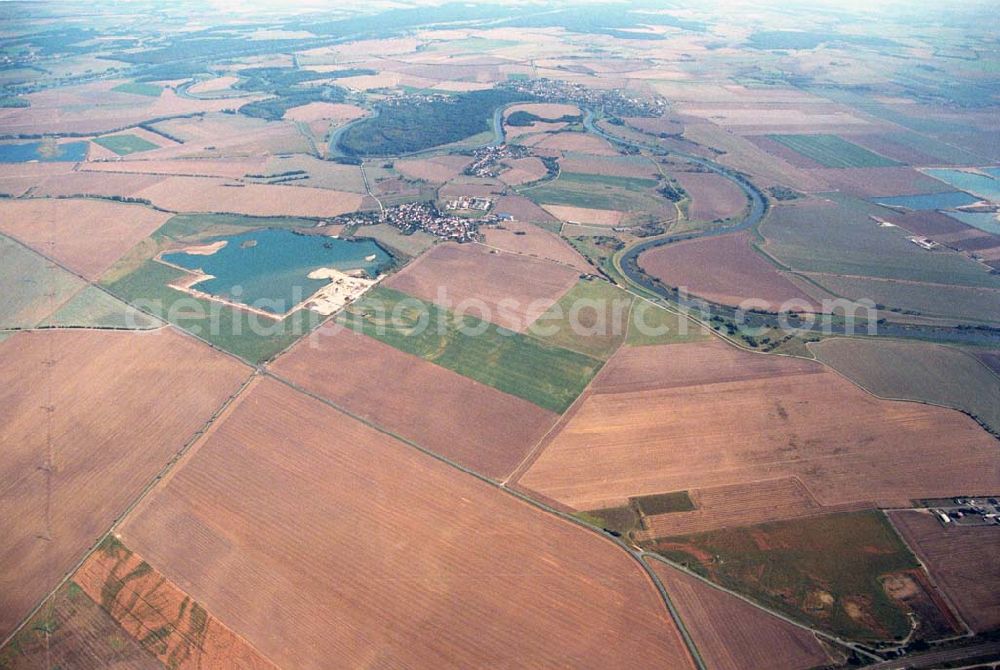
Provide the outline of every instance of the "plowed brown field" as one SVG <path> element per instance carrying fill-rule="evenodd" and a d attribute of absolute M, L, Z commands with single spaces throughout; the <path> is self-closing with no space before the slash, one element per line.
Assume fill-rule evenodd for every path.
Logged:
<path fill-rule="evenodd" d="M 930 513 L 905 511 L 889 513 L 891 520 L 911 549 L 918 555 L 937 585 L 944 593 L 970 627 L 978 633 L 1000 627 L 1000 590 L 996 587 L 1000 580 L 1000 527 L 968 527 L 944 526 Z"/>
<path fill-rule="evenodd" d="M 692 668 L 678 633 L 645 574 L 623 551 L 587 531 L 541 512 L 276 381 L 259 381 L 191 454 L 138 508 L 122 529 L 123 542 L 281 667 L 326 668 L 333 659 L 345 667 L 651 667 Z"/>
<path fill-rule="evenodd" d="M 18 239 L 34 249 L 91 279 L 96 279 L 116 260 L 162 225 L 171 215 L 141 206 L 94 200 L 31 199 L 27 200 L 0 200 L 0 231 Z"/>
<path fill-rule="evenodd" d="M 787 305 L 793 311 L 816 310 L 815 301 L 770 263 L 751 249 L 747 235 L 739 233 L 693 240 L 654 248 L 642 254 L 639 260 L 641 267 L 652 276 L 671 286 L 686 288 L 689 293 L 717 303 L 736 306 L 748 300 L 763 301 L 769 309 L 775 310 L 788 301 L 796 301 Z M 764 304 L 753 304 L 747 306 L 761 308 Z"/>
<path fill-rule="evenodd" d="M 430 158 L 410 159 L 396 161 L 394 165 L 397 171 L 409 178 L 439 183 L 443 183 L 458 176 L 472 162 L 468 156 L 449 155 Z"/>
<path fill-rule="evenodd" d="M 830 660 L 815 636 L 807 631 L 784 621 L 736 597 L 717 589 L 657 560 L 650 560 L 649 563 L 665 587 L 708 667 L 714 670 L 803 670 L 828 664 Z"/>
<path fill-rule="evenodd" d="M 0 533 L 6 540 L 0 552 L 0 593 L 4 593 L 4 607 L 0 608 L 0 635 L 6 634 L 62 577 L 166 463 L 177 452 L 249 374 L 248 368 L 169 328 L 139 335 L 124 332 L 68 330 L 18 334 L 0 343 L 0 415 L 0 444 L 4 444 L 4 458 L 0 467 Z"/>
<path fill-rule="evenodd" d="M 108 539 L 94 552 L 74 575 L 72 580 L 119 624 L 127 635 L 139 643 L 171 670 L 207 670 L 231 668 L 246 670 L 277 670 L 276 666 L 165 577 L 115 539 Z"/>
<path fill-rule="evenodd" d="M 356 414 L 405 438 L 487 476 L 498 478 L 508 475 L 559 417 L 526 401 L 499 391 L 371 338 L 331 323 L 308 336 L 271 367 L 276 373 Z"/>
<path fill-rule="evenodd" d="M 681 184 L 692 200 L 689 210 L 689 218 L 699 221 L 711 221 L 733 217 L 740 213 L 746 207 L 747 201 L 745 196 L 738 186 L 732 181 L 715 173 L 703 172 L 674 171 L 669 174 Z"/>
<path fill-rule="evenodd" d="M 871 501 L 880 506 L 905 506 L 913 498 L 951 496 L 957 491 L 1000 491 L 1000 467 L 996 458 L 997 441 L 968 417 L 956 411 L 913 403 L 878 400 L 818 363 L 744 352 L 717 341 L 702 343 L 621 349 L 600 373 L 591 392 L 518 483 L 581 511 L 623 505 L 630 496 L 730 485 L 797 476 L 822 506 Z M 948 444 L 948 458 L 941 458 L 941 444 Z"/>
<path fill-rule="evenodd" d="M 550 260 L 569 265 L 582 273 L 592 273 L 593 269 L 580 254 L 559 236 L 535 225 L 518 221 L 503 222 L 502 227 L 490 227 L 480 229 L 484 236 L 486 245 L 513 252 Z"/>
<path fill-rule="evenodd" d="M 579 272 L 565 266 L 520 255 L 493 251 L 481 245 L 441 244 L 384 284 L 390 288 L 451 308 L 465 304 L 468 315 L 489 320 L 501 326 L 521 331 L 533 322 L 567 291 L 578 280 Z M 484 315 L 476 305 L 483 305 L 489 313 Z"/>

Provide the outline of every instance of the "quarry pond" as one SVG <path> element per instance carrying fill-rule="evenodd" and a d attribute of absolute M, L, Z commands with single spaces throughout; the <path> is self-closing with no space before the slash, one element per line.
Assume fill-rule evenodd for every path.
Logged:
<path fill-rule="evenodd" d="M 205 244 L 179 251 L 165 253 L 159 258 L 162 262 L 208 276 L 191 284 L 190 288 L 229 301 L 245 304 L 275 314 L 284 314 L 328 284 L 329 279 L 316 272 L 321 269 L 334 269 L 344 273 L 360 270 L 373 279 L 392 263 L 393 257 L 373 240 L 348 240 L 319 235 L 309 235 L 281 229 L 265 229 L 207 240 Z"/>

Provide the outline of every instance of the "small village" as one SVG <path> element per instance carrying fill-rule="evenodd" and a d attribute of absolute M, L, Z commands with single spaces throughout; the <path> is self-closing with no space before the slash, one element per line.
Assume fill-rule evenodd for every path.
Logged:
<path fill-rule="evenodd" d="M 460 243 L 476 241 L 479 236 L 478 230 L 480 226 L 499 223 L 503 218 L 494 214 L 472 219 L 460 216 L 442 213 L 433 202 L 412 202 L 389 207 L 380 212 L 356 212 L 331 219 L 329 223 L 348 227 L 376 225 L 382 223 L 392 226 L 405 234 L 411 234 L 419 230 L 443 239 Z M 458 198 L 445 205 L 449 210 L 486 211 L 493 205 L 488 198 Z"/>

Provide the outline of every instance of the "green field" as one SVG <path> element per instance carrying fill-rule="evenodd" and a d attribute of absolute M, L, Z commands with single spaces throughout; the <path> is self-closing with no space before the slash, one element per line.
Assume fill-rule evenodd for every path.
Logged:
<path fill-rule="evenodd" d="M 809 346 L 816 357 L 876 395 L 889 398 L 921 401 L 955 408 L 970 413 L 1000 436 L 1000 379 L 974 357 L 952 348 L 928 343 L 877 339 L 831 338 Z"/>
<path fill-rule="evenodd" d="M 128 305 L 94 286 L 87 286 L 39 325 L 65 327 L 87 327 L 142 330 L 161 327 L 164 323 Z"/>
<path fill-rule="evenodd" d="M 534 322 L 527 333 L 548 344 L 573 350 L 606 361 L 622 344 L 628 331 L 628 323 L 634 296 L 607 282 L 597 279 L 580 280 L 551 308 Z"/>
<path fill-rule="evenodd" d="M 546 344 L 534 338 L 512 332 L 468 316 L 459 317 L 434 305 L 386 288 L 376 287 L 338 316 L 338 321 L 406 352 L 413 354 L 478 381 L 556 412 L 564 412 L 583 390 L 602 365 L 601 361 L 579 353 Z M 420 329 L 422 319 L 428 324 Z"/>
<path fill-rule="evenodd" d="M 159 97 L 163 91 L 162 87 L 153 84 L 134 82 L 128 82 L 115 86 L 112 91 L 152 97 Z"/>
<path fill-rule="evenodd" d="M 634 497 L 629 500 L 635 505 L 643 515 L 648 516 L 690 511 L 696 509 L 687 491 L 675 491 L 671 492 Z"/>
<path fill-rule="evenodd" d="M 95 138 L 93 142 L 114 152 L 119 155 L 126 155 L 134 153 L 146 151 L 158 148 L 155 144 L 135 135 L 129 134 L 122 134 Z"/>
<path fill-rule="evenodd" d="M 945 284 L 1000 288 L 1000 276 L 989 274 L 981 265 L 958 253 L 946 250 L 926 251 L 909 241 L 906 232 L 898 228 L 880 228 L 869 216 L 886 216 L 883 208 L 843 194 L 824 194 L 822 198 L 830 200 L 836 205 L 803 203 L 776 207 L 760 226 L 759 231 L 766 240 L 763 250 L 793 270 L 867 277 L 876 277 Z"/>
<path fill-rule="evenodd" d="M 35 326 L 66 302 L 86 285 L 84 281 L 49 262 L 41 256 L 6 237 L 0 235 L 0 286 L 5 287 L 0 292 L 0 328 L 29 328 Z"/>
<path fill-rule="evenodd" d="M 910 629 L 907 615 L 885 594 L 879 577 L 920 566 L 880 511 L 868 511 L 770 523 L 747 527 L 726 529 L 658 540 L 646 547 L 684 565 L 722 586 L 744 594 L 792 617 L 842 636 L 858 639 L 903 638 Z"/>
<path fill-rule="evenodd" d="M 707 337 L 707 331 L 692 323 L 686 323 L 686 332 L 682 333 L 680 316 L 643 300 L 638 300 L 631 294 L 606 281 L 598 279 L 579 280 L 555 305 L 532 324 L 526 333 L 549 344 L 576 351 L 606 361 L 624 343 L 635 346 L 693 341 Z"/>
<path fill-rule="evenodd" d="M 811 275 L 811 279 L 832 293 L 852 299 L 868 299 L 886 308 L 916 312 L 924 315 L 948 317 L 965 321 L 986 322 L 1000 322 L 1000 292 L 996 289 L 955 286 L 840 276 L 823 274 Z"/>
<path fill-rule="evenodd" d="M 184 272 L 150 260 L 128 274 L 104 285 L 108 290 L 126 302 L 139 306 L 176 325 L 253 364 L 264 362 L 316 327 L 323 318 L 310 310 L 300 310 L 280 321 L 258 316 L 241 309 L 234 309 L 217 302 L 200 299 L 169 287 L 169 283 L 183 276 Z"/>
<path fill-rule="evenodd" d="M 654 211 L 669 204 L 653 192 L 658 184 L 657 180 L 650 179 L 619 177 L 578 173 L 561 173 L 557 179 L 538 187 L 522 189 L 521 194 L 540 204 L 564 205 L 587 208 L 626 211 Z"/>
<path fill-rule="evenodd" d="M 790 134 L 772 134 L 769 138 L 780 143 L 828 168 L 892 167 L 901 164 L 843 139 L 836 135 L 824 134 L 810 134 L 806 135 Z"/>
<path fill-rule="evenodd" d="M 642 346 L 679 343 L 706 340 L 711 336 L 709 329 L 676 313 L 668 311 L 645 300 L 637 300 L 633 307 L 626 344 L 630 346 Z"/>

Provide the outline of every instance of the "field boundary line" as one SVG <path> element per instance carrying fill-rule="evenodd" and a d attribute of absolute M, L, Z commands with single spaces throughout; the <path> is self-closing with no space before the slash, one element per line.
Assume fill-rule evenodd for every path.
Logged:
<path fill-rule="evenodd" d="M 472 477 L 503 494 L 508 494 L 521 502 L 553 516 L 617 546 L 638 563 L 657 591 L 670 619 L 679 632 L 684 643 L 698 670 L 707 670 L 694 646 L 689 646 L 683 623 L 675 614 L 674 608 L 665 589 L 649 567 L 645 565 L 641 555 L 620 539 L 609 535 L 568 513 L 564 512 L 533 498 L 527 494 L 481 474 L 446 457 L 430 450 L 382 426 L 355 414 L 334 402 L 308 390 L 281 376 L 269 371 L 264 370 L 254 377 L 267 377 L 286 386 L 296 392 L 311 398 L 370 428 L 461 472 Z"/>
<path fill-rule="evenodd" d="M 114 532 L 159 484 L 161 480 L 167 479 L 173 468 L 212 427 L 215 422 L 227 411 L 259 375 L 255 370 L 240 385 L 216 410 L 201 427 L 188 438 L 178 451 L 174 453 L 125 509 L 117 515 L 107 530 L 99 536 L 96 540 L 57 582 L 54 586 L 38 603 L 12 630 L 7 636 L 0 641 L 0 648 L 5 647 L 27 624 L 81 568 L 106 539 L 113 536 Z"/>
<path fill-rule="evenodd" d="M 858 381 L 851 378 L 817 357 L 812 359 L 821 364 L 829 370 L 874 398 L 885 401 L 911 403 L 940 408 L 958 412 L 970 418 L 996 440 L 1000 441 L 999 426 L 995 429 L 974 416 L 968 411 L 962 408 L 946 405 L 929 400 L 912 398 L 900 398 L 880 395 L 864 386 Z M 975 358 L 969 355 L 978 364 L 985 368 L 989 374 L 998 377 L 995 373 Z M 908 342 L 897 338 L 885 338 L 884 341 Z M 807 341 L 806 348 L 812 353 L 812 349 Z M 864 339 L 856 337 L 849 337 L 846 339 Z M 947 346 L 935 343 L 938 346 Z"/>
<path fill-rule="evenodd" d="M 643 560 L 649 559 L 658 561 L 691 577 L 714 589 L 728 594 L 754 607 L 788 623 L 822 638 L 853 650 L 875 661 L 885 660 L 875 654 L 861 649 L 859 644 L 845 640 L 835 635 L 813 628 L 782 613 L 772 609 L 728 588 L 711 581 L 681 565 L 653 552 L 642 550 L 640 554 Z"/>

